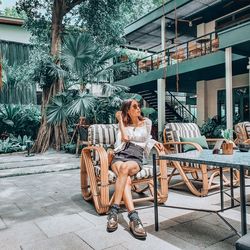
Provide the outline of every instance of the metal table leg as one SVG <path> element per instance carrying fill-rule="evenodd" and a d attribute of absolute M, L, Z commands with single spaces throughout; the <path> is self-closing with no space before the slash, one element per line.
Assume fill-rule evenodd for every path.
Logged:
<path fill-rule="evenodd" d="M 233 168 L 230 168 L 230 181 L 231 195 L 231 207 L 234 207 L 234 194 L 233 179 Z"/>
<path fill-rule="evenodd" d="M 158 231 L 159 230 L 158 217 L 158 207 L 157 190 L 157 171 L 156 166 L 157 168 L 156 163 L 156 154 L 153 154 L 153 174 L 154 190 L 154 208 L 155 224 L 155 231 Z"/>
<path fill-rule="evenodd" d="M 242 236 L 246 234 L 247 232 L 246 212 L 246 204 L 245 187 L 245 181 L 244 166 L 240 166 L 240 196 L 241 214 L 241 232 Z"/>
<path fill-rule="evenodd" d="M 224 209 L 224 200 L 223 185 L 223 174 L 222 167 L 219 167 L 220 173 L 220 192 L 221 206 L 221 211 L 225 210 Z"/>

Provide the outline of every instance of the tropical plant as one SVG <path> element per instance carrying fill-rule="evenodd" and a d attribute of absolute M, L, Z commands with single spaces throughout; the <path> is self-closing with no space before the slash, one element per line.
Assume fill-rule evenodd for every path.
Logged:
<path fill-rule="evenodd" d="M 200 130 L 202 135 L 204 135 L 208 138 L 220 138 L 222 137 L 221 132 L 221 130 L 226 128 L 225 124 L 221 123 L 217 117 L 212 117 L 214 118 L 208 118 L 208 120 L 201 126 Z"/>
<path fill-rule="evenodd" d="M 14 152 L 23 151 L 26 149 L 26 143 L 29 139 L 30 141 L 30 137 L 26 136 L 26 135 L 22 137 L 21 136 L 15 137 L 11 134 L 10 135 L 7 139 L 3 140 L 0 140 L 0 154 L 5 153 L 10 153 Z"/>
<path fill-rule="evenodd" d="M 33 138 L 35 137 L 40 123 L 40 114 L 39 110 L 35 107 L 31 105 L 27 106 L 16 105 L 10 104 L 5 104 L 0 106 L 0 138 L 3 137 L 8 137 L 9 134 L 13 134 L 16 136 L 20 135 L 22 136 L 27 135 L 32 137 Z"/>
<path fill-rule="evenodd" d="M 221 130 L 221 134 L 223 138 L 229 141 L 233 139 L 233 130 L 231 129 L 224 129 L 226 130 Z"/>

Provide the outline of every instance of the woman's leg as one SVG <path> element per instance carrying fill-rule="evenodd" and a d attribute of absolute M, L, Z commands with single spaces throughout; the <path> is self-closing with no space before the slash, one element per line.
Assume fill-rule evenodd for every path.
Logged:
<path fill-rule="evenodd" d="M 135 175 L 140 169 L 138 164 L 136 162 L 132 161 L 127 161 L 129 162 L 124 162 L 121 164 L 114 166 L 116 164 L 113 164 L 112 169 L 117 175 L 118 173 L 118 177 L 116 181 L 115 188 L 115 195 L 114 204 L 115 204 L 119 205 L 123 196 L 127 182 L 128 177 L 131 176 Z M 125 196 L 125 198 L 128 202 L 132 202 L 131 189 L 132 188 L 128 186 L 126 189 L 125 195 L 130 191 L 130 198 L 128 195 L 127 199 Z"/>
<path fill-rule="evenodd" d="M 129 176 L 128 175 L 127 180 L 123 194 L 123 200 L 126 207 L 128 211 L 129 212 L 134 210 L 135 209 L 134 206 L 132 197 L 131 186 L 131 177 Z"/>

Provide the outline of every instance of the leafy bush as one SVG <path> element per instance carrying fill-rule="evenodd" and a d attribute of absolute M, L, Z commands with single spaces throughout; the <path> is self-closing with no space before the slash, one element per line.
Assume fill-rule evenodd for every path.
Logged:
<path fill-rule="evenodd" d="M 208 118 L 208 120 L 201 126 L 200 130 L 202 135 L 204 135 L 208 138 L 220 138 L 222 137 L 221 132 L 222 129 L 223 131 L 226 127 L 225 124 L 222 124 L 217 117 L 212 117 L 214 118 Z"/>
<path fill-rule="evenodd" d="M 76 150 L 76 144 L 74 143 L 68 143 L 63 145 L 63 150 L 67 153 L 75 154 Z"/>
<path fill-rule="evenodd" d="M 32 105 L 27 106 L 8 104 L 9 105 L 5 104 L 0 106 L 0 138 L 4 138 L 8 137 L 9 134 L 13 134 L 15 136 L 21 135 L 22 136 L 26 135 L 29 136 L 34 139 L 36 137 L 37 133 L 40 123 L 40 111 L 34 106 L 30 106 Z"/>
<path fill-rule="evenodd" d="M 212 117 L 214 118 L 208 118 L 208 120 L 201 126 L 200 130 L 202 135 L 204 135 L 208 138 L 222 138 L 223 136 L 221 131 L 226 129 L 226 117 L 223 117 L 221 118 L 217 116 Z M 233 124 L 237 124 L 240 120 L 240 117 L 235 115 L 234 117 Z"/>
<path fill-rule="evenodd" d="M 16 137 L 11 134 L 10 135 L 7 139 L 3 140 L 0 140 L 0 154 L 5 153 L 10 153 L 14 152 L 23 151 L 26 149 L 26 143 L 29 139 L 30 141 L 30 137 L 29 137 L 25 135 L 22 137 L 20 136 Z"/>

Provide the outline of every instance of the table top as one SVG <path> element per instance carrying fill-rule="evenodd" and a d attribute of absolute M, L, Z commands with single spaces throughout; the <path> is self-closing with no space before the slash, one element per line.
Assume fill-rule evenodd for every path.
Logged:
<path fill-rule="evenodd" d="M 168 154 L 160 156 L 159 155 L 159 159 L 164 160 L 181 161 L 188 162 L 211 165 L 225 167 L 240 168 L 240 166 L 249 167 L 250 167 L 250 152 L 241 152 L 235 149 L 233 155 L 212 154 L 212 150 L 203 150 L 201 153 L 195 150 L 184 153 L 172 154 Z"/>

